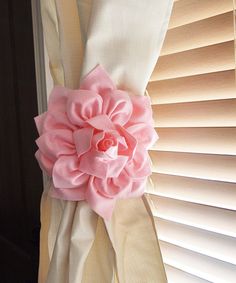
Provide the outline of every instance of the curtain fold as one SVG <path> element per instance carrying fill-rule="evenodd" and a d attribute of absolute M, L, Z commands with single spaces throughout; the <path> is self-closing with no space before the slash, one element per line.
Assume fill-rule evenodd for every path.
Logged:
<path fill-rule="evenodd" d="M 60 84 L 72 88 L 78 87 L 80 79 L 98 64 L 104 67 L 118 87 L 125 89 L 135 94 L 143 95 L 159 54 L 166 31 L 173 1 L 157 1 L 153 0 L 147 1 L 104 0 L 96 1 L 79 1 L 71 0 L 65 1 L 57 0 L 51 1 L 41 0 L 43 25 L 50 64 L 51 73 L 55 84 Z M 65 201 L 50 198 L 46 190 L 42 196 L 41 211 L 41 247 L 39 277 L 39 283 L 73 283 L 77 282 L 90 283 L 126 283 L 162 283 L 167 282 L 158 242 L 153 224 L 152 215 L 141 198 L 118 201 L 111 221 L 105 221 L 89 208 L 87 203 L 83 201 L 79 202 Z"/>
<path fill-rule="evenodd" d="M 151 0 L 147 1 L 123 0 L 102 0 L 98 1 L 93 1 L 90 10 L 90 19 L 87 31 L 87 37 L 85 53 L 83 63 L 82 77 L 85 75 L 98 64 L 102 64 L 118 87 L 128 89 L 136 94 L 143 95 L 159 55 L 167 28 L 172 6 L 172 0 L 160 1 Z"/>
<path fill-rule="evenodd" d="M 152 217 L 147 210 L 142 199 L 138 198 L 139 199 L 132 199 L 119 201 L 116 206 L 115 212 L 111 222 L 106 221 L 106 227 L 114 249 L 115 250 L 117 275 L 119 282 L 145 282 L 150 283 L 161 282 L 167 282 L 163 265 L 161 254 L 154 227 L 152 224 Z"/>

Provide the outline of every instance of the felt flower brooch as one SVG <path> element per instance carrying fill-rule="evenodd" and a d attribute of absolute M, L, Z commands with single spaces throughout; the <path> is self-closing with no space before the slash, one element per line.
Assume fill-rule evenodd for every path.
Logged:
<path fill-rule="evenodd" d="M 39 149 L 35 154 L 41 168 L 52 178 L 52 188 L 51 193 L 52 197 L 73 201 L 86 200 L 92 209 L 105 219 L 110 219 L 117 199 L 137 197 L 143 195 L 147 178 L 151 173 L 148 149 L 157 140 L 157 134 L 153 127 L 152 113 L 149 98 L 144 96 L 130 95 L 125 90 L 118 90 L 104 69 L 99 65 L 82 80 L 79 90 L 73 90 L 58 86 L 53 89 L 49 99 L 48 111 L 36 117 L 35 120 L 40 137 L 36 140 Z"/>

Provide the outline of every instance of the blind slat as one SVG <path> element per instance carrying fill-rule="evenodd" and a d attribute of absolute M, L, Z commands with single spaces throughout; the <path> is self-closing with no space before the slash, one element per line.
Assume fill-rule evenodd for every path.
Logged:
<path fill-rule="evenodd" d="M 161 240 L 192 251 L 212 257 L 232 264 L 236 264 L 236 239 L 234 238 L 219 234 L 192 227 L 186 225 L 178 224 L 173 222 L 155 218 L 155 222 L 157 227 L 159 240 Z"/>
<path fill-rule="evenodd" d="M 235 172 L 236 164 L 236 156 L 221 155 L 203 154 L 186 153 L 176 152 L 170 152 L 150 151 L 150 155 L 152 162 L 153 172 L 174 175 L 205 179 L 211 180 L 215 180 L 229 182 L 236 182 L 236 176 Z"/>
<path fill-rule="evenodd" d="M 150 193 L 156 195 L 190 202 L 195 203 L 218 207 L 227 209 L 236 210 L 236 184 L 234 183 L 215 181 L 205 180 L 194 178 L 170 175 L 154 173 L 151 177 L 150 183 L 148 183 L 147 190 Z"/>
<path fill-rule="evenodd" d="M 213 128 L 192 128 L 160 128 L 156 130 L 160 138 L 152 148 L 152 150 L 167 151 L 174 151 L 196 153 L 226 154 L 232 155 L 236 155 L 236 127 L 229 127 L 221 128 L 217 127 Z"/>
<path fill-rule="evenodd" d="M 169 24 L 169 28 L 172 28 L 190 23 L 197 21 L 217 15 L 233 10 L 233 5 L 232 0 L 197 0 L 199 1 L 193 0 L 180 0 L 175 2 L 173 8 L 171 18 Z"/>
<path fill-rule="evenodd" d="M 220 234 L 225 235 L 232 237 L 236 237 L 236 228 L 235 221 L 236 213 L 235 211 L 208 206 L 182 201 L 151 195 L 150 196 L 152 204 L 152 209 L 154 216 L 166 220 L 172 221 L 178 223 L 183 224 L 213 232 Z"/>
<path fill-rule="evenodd" d="M 179 52 L 192 49 L 215 44 L 224 42 L 229 41 L 234 39 L 233 18 L 233 12 L 231 11 L 226 13 L 209 18 L 182 26 L 169 30 L 166 37 L 162 48 L 161 55 L 165 55 Z"/>
<path fill-rule="evenodd" d="M 190 274 L 173 267 L 169 265 L 165 264 L 165 269 L 167 274 L 168 282 L 169 283 L 205 283 L 209 283 L 211 282 L 202 279 L 198 277 L 191 275 Z"/>
<path fill-rule="evenodd" d="M 236 276 L 236 270 L 234 265 L 217 260 L 182 248 L 160 241 L 160 244 L 163 256 L 164 262 L 169 265 L 173 266 L 186 272 L 188 272 L 196 276 L 214 283 L 234 283 Z"/>
<path fill-rule="evenodd" d="M 161 104 L 183 102 L 201 101 L 210 100 L 232 98 L 236 98 L 235 75 L 235 69 L 231 70 L 213 73 L 199 75 L 180 78 L 159 81 L 150 82 L 147 89 L 153 104 Z"/>
<path fill-rule="evenodd" d="M 161 80 L 175 78 L 213 72 L 228 70 L 235 68 L 234 49 L 234 41 L 230 41 L 222 43 L 205 47 L 198 48 L 169 55 L 159 57 L 157 64 L 154 70 L 150 80 L 151 81 Z"/>
<path fill-rule="evenodd" d="M 234 283 L 236 276 L 236 174 L 236 95 L 235 72 L 235 21 L 234 0 L 177 0 L 174 4 L 168 30 L 159 59 L 153 72 L 147 89 L 152 102 L 154 120 L 159 139 L 150 151 L 153 173 L 148 182 L 146 195 L 155 219 L 168 279 L 169 283 Z"/>
<path fill-rule="evenodd" d="M 171 104 L 153 105 L 153 114 L 156 127 L 228 127 L 236 125 L 236 99 L 226 99 L 224 100 L 209 101 L 199 102 L 179 103 Z"/>

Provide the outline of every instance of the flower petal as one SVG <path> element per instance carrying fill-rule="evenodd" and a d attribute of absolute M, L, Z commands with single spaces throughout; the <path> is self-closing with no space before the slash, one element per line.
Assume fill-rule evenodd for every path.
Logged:
<path fill-rule="evenodd" d="M 45 171 L 48 176 L 51 176 L 52 174 L 53 166 L 55 162 L 54 162 L 51 160 L 46 157 L 48 156 L 45 156 L 39 149 L 37 152 L 36 150 L 35 156 L 38 162 L 41 169 L 41 170 Z"/>
<path fill-rule="evenodd" d="M 54 165 L 52 174 L 53 182 L 55 188 L 64 189 L 82 188 L 83 186 L 87 184 L 89 177 L 88 175 L 81 172 L 78 167 L 79 161 L 78 163 L 78 159 L 75 155 L 73 156 L 62 156 L 58 159 Z"/>
<path fill-rule="evenodd" d="M 137 180 L 132 184 L 132 188 L 131 192 L 127 195 L 127 198 L 132 198 L 141 197 L 145 192 L 145 188 L 147 180 L 146 176 L 145 178 L 138 180 Z"/>
<path fill-rule="evenodd" d="M 96 92 L 100 94 L 104 93 L 108 90 L 112 90 L 116 88 L 109 76 L 107 72 L 105 70 L 101 65 L 97 65 L 88 75 L 83 78 L 80 88 L 86 90 L 91 90 Z"/>
<path fill-rule="evenodd" d="M 78 90 L 70 93 L 68 97 L 67 106 L 67 113 L 68 117 L 73 124 L 77 125 L 82 127 L 86 125 L 86 121 L 91 118 L 96 116 L 102 114 L 102 100 L 101 96 L 96 93 L 93 92 L 88 90 Z"/>
<path fill-rule="evenodd" d="M 115 159 L 111 159 L 107 154 L 103 152 L 99 152 L 95 150 L 91 150 L 85 154 L 81 157 L 79 167 L 80 171 L 81 171 L 89 175 L 95 176 L 99 178 L 101 178 L 118 177 L 127 162 L 128 158 L 129 157 L 123 156 L 119 156 Z"/>
<path fill-rule="evenodd" d="M 145 149 L 148 149 L 157 141 L 158 137 L 158 136 L 154 128 L 144 123 L 137 123 L 139 124 L 135 124 L 125 129 L 134 137 L 135 137 L 138 142 L 138 144 L 142 145 Z"/>
<path fill-rule="evenodd" d="M 130 159 L 133 158 L 134 153 L 135 155 L 135 151 L 137 144 L 137 140 L 124 128 L 118 125 L 117 126 L 117 130 L 119 131 L 120 135 L 124 137 L 127 147 L 123 145 L 120 148 L 119 146 L 118 154 L 121 155 L 129 156 Z"/>
<path fill-rule="evenodd" d="M 108 131 L 116 129 L 114 125 L 107 115 L 99 115 L 97 116 L 92 118 L 88 120 L 87 121 L 88 124 L 95 128 L 99 130 Z"/>
<path fill-rule="evenodd" d="M 71 90 L 61 86 L 55 86 L 52 91 L 49 97 L 48 106 L 48 110 L 50 111 L 65 112 L 66 110 L 66 106 L 68 95 L 68 94 Z"/>
<path fill-rule="evenodd" d="M 116 159 L 118 156 L 118 146 L 116 145 L 114 146 L 112 146 L 105 151 L 106 154 L 112 159 Z"/>
<path fill-rule="evenodd" d="M 92 141 L 92 145 L 97 149 L 98 149 L 98 143 L 104 138 L 105 134 L 104 130 L 103 132 L 102 130 L 101 132 L 99 132 L 93 135 Z"/>
<path fill-rule="evenodd" d="M 75 148 L 73 140 L 72 133 L 70 130 L 65 130 L 61 129 L 63 130 L 56 130 L 48 132 L 47 132 L 42 135 L 36 140 L 36 144 L 37 144 L 41 152 L 48 158 L 54 161 L 60 156 L 63 155 L 71 155 L 75 153 Z"/>
<path fill-rule="evenodd" d="M 93 133 L 94 130 L 91 128 L 81 128 L 83 129 L 79 129 L 73 133 L 74 140 L 77 152 L 78 157 L 85 153 L 90 149 L 92 141 Z"/>
<path fill-rule="evenodd" d="M 135 155 L 133 157 L 133 159 L 132 159 L 126 164 L 125 169 L 127 173 L 130 177 L 134 179 L 138 179 L 146 177 L 150 175 L 151 174 L 150 161 L 148 154 L 148 153 L 143 147 L 139 146 L 136 149 Z"/>
<path fill-rule="evenodd" d="M 45 132 L 57 129 L 68 129 L 72 131 L 76 130 L 79 127 L 74 126 L 69 120 L 66 114 L 62 112 L 48 111 L 45 117 L 45 118 L 42 131 Z"/>
<path fill-rule="evenodd" d="M 134 124 L 141 123 L 145 123 L 150 125 L 153 126 L 152 111 L 151 105 L 149 97 L 145 96 L 137 95 L 132 95 L 130 96 L 133 106 L 133 110 L 130 119 L 126 125 L 126 127 L 128 127 Z"/>
<path fill-rule="evenodd" d="M 106 95 L 103 95 L 103 114 L 106 114 L 110 118 L 113 123 L 118 124 L 122 126 L 128 122 L 131 116 L 133 109 L 132 103 L 128 93 L 120 90 L 114 90 L 114 91 L 106 93 Z"/>
<path fill-rule="evenodd" d="M 116 178 L 110 178 L 104 179 L 98 178 L 94 178 L 94 182 L 100 193 L 101 194 L 106 197 L 111 198 L 125 198 L 125 196 L 129 195 L 131 191 L 132 187 L 132 179 L 128 176 L 126 172 L 122 171 L 120 175 Z"/>
<path fill-rule="evenodd" d="M 89 183 L 88 184 L 88 188 L 86 192 L 86 199 L 91 208 L 98 214 L 106 220 L 110 220 L 113 211 L 115 206 L 116 200 L 112 198 L 108 198 L 104 196 L 101 194 L 100 193 L 95 183 L 94 182 L 95 177 L 90 177 Z"/>
<path fill-rule="evenodd" d="M 34 118 L 37 129 L 37 130 L 40 136 L 43 132 L 43 128 L 45 119 L 47 115 L 47 112 L 46 112 L 42 114 L 37 116 Z"/>

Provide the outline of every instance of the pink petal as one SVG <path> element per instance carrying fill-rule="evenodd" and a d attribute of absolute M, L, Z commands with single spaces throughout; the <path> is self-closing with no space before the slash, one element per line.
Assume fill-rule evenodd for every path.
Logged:
<path fill-rule="evenodd" d="M 135 124 L 125 129 L 139 142 L 137 143 L 141 145 L 146 149 L 148 149 L 157 141 L 158 137 L 158 136 L 154 128 L 144 123 L 137 123 L 139 124 Z"/>
<path fill-rule="evenodd" d="M 71 155 L 75 153 L 75 148 L 72 133 L 70 130 L 66 130 L 60 129 L 62 130 L 56 130 L 48 132 L 47 132 L 42 135 L 36 140 L 36 144 L 37 144 L 41 152 L 49 159 L 55 161 L 59 156 L 64 155 Z"/>
<path fill-rule="evenodd" d="M 46 157 L 39 149 L 35 154 L 35 156 L 37 160 L 42 171 L 45 171 L 48 176 L 51 176 L 52 174 L 53 166 L 55 162 L 54 162 Z"/>
<path fill-rule="evenodd" d="M 133 106 L 133 110 L 130 119 L 126 125 L 126 127 L 128 127 L 134 124 L 141 123 L 145 123 L 150 125 L 153 126 L 152 111 L 151 105 L 149 97 L 146 96 L 132 95 L 130 96 Z"/>
<path fill-rule="evenodd" d="M 86 90 L 91 90 L 101 94 L 107 91 L 108 90 L 112 90 L 116 88 L 109 76 L 108 74 L 102 66 L 98 65 L 89 73 L 83 78 L 80 88 Z"/>
<path fill-rule="evenodd" d="M 73 124 L 77 125 L 82 127 L 86 125 L 86 121 L 91 118 L 101 114 L 102 110 L 102 100 L 101 96 L 91 91 L 87 90 L 77 90 L 79 91 L 75 91 L 71 92 L 68 98 L 67 107 L 67 113 L 68 117 Z"/>
<path fill-rule="evenodd" d="M 106 220 L 110 220 L 113 211 L 115 206 L 116 200 L 112 198 L 108 198 L 100 194 L 100 193 L 95 183 L 94 182 L 94 177 L 90 177 L 89 183 L 88 186 L 86 193 L 86 199 L 91 208 L 98 214 Z"/>
<path fill-rule="evenodd" d="M 85 192 L 87 188 L 87 184 L 83 185 L 82 185 L 76 188 L 68 189 L 63 189 L 55 188 L 53 185 L 49 193 L 51 197 L 60 199 L 72 201 L 76 201 L 85 200 Z"/>
<path fill-rule="evenodd" d="M 101 132 L 99 132 L 95 134 L 94 135 L 92 139 L 92 144 L 97 150 L 98 148 L 98 143 L 104 138 L 105 134 L 105 132 L 103 131 Z"/>
<path fill-rule="evenodd" d="M 120 147 L 119 148 L 118 154 L 121 155 L 129 156 L 130 159 L 133 158 L 134 153 L 135 155 L 135 150 L 137 145 L 137 141 L 127 130 L 120 126 L 117 126 L 117 130 L 119 131 L 120 135 L 124 137 L 127 147 L 124 146 Z"/>
<path fill-rule="evenodd" d="M 57 129 L 68 129 L 72 131 L 76 130 L 78 128 L 72 124 L 69 120 L 66 114 L 67 113 L 59 112 L 54 112 L 48 111 L 46 114 L 43 127 L 43 132 L 45 132 Z"/>
<path fill-rule="evenodd" d="M 116 178 L 111 178 L 103 179 L 94 177 L 94 183 L 100 193 L 101 194 L 106 197 L 111 198 L 124 198 L 128 195 L 130 194 L 132 187 L 132 179 L 128 176 L 126 172 L 122 171 L 120 175 Z"/>
<path fill-rule="evenodd" d="M 91 128 L 83 128 L 74 132 L 73 135 L 76 148 L 78 157 L 85 153 L 90 149 L 93 135 L 93 131 L 95 131 Z"/>
<path fill-rule="evenodd" d="M 66 106 L 68 94 L 71 90 L 63 87 L 61 86 L 55 86 L 52 91 L 49 97 L 48 108 L 49 111 L 65 112 L 66 110 Z"/>
<path fill-rule="evenodd" d="M 118 137 L 117 138 L 118 143 L 119 141 L 119 146 L 120 152 L 123 151 L 127 150 L 128 148 L 125 138 L 121 136 L 120 136 Z"/>
<path fill-rule="evenodd" d="M 114 90 L 114 91 L 106 93 L 106 95 L 103 95 L 103 113 L 107 115 L 111 119 L 113 123 L 118 124 L 122 126 L 128 122 L 131 116 L 133 109 L 132 103 L 128 93 L 118 90 Z"/>
<path fill-rule="evenodd" d="M 117 159 L 112 159 L 107 156 L 105 152 L 99 152 L 95 150 L 91 150 L 93 151 L 88 152 L 81 157 L 79 167 L 80 171 L 81 171 L 89 175 L 95 176 L 99 178 L 101 178 L 118 177 L 127 162 L 128 158 L 129 157 L 123 156 L 118 156 Z"/>
<path fill-rule="evenodd" d="M 88 120 L 87 121 L 88 124 L 97 129 L 107 131 L 116 129 L 114 125 L 107 115 L 99 115 L 97 116 L 92 118 Z"/>
<path fill-rule="evenodd" d="M 67 189 L 82 188 L 87 184 L 89 177 L 88 175 L 81 172 L 78 167 L 79 161 L 78 163 L 78 159 L 75 155 L 73 156 L 61 156 L 56 162 L 53 168 L 53 174 L 52 172 L 53 182 L 55 188 L 63 189 Z"/>
<path fill-rule="evenodd" d="M 117 146 L 112 146 L 105 151 L 105 152 L 110 158 L 114 159 L 118 158 L 118 146 L 116 145 Z"/>
<path fill-rule="evenodd" d="M 127 198 L 132 198 L 141 197 L 145 192 L 145 188 L 147 180 L 146 176 L 145 178 L 138 180 L 137 180 L 132 184 L 132 188 L 131 192 L 127 195 Z"/>
<path fill-rule="evenodd" d="M 149 158 L 148 153 L 143 147 L 139 146 L 138 146 L 134 155 L 133 159 L 132 159 L 126 164 L 125 169 L 127 173 L 131 178 L 136 179 L 143 178 L 149 176 L 151 173 L 150 162 Z"/>
<path fill-rule="evenodd" d="M 43 132 L 44 121 L 47 115 L 47 112 L 46 112 L 42 114 L 37 116 L 34 118 L 38 133 L 39 133 L 40 136 Z"/>

